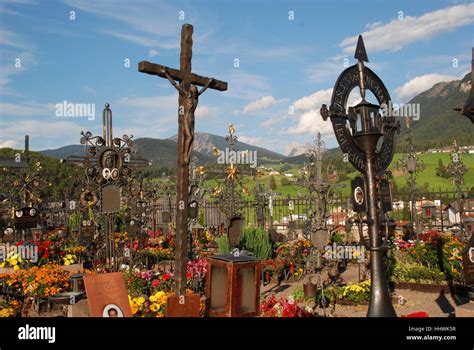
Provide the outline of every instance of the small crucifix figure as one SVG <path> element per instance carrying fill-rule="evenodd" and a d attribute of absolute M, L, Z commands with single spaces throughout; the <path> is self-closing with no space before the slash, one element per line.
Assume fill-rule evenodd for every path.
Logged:
<path fill-rule="evenodd" d="M 169 74 L 167 70 L 163 66 L 162 73 L 178 91 L 181 94 L 185 96 L 184 100 L 185 104 L 182 109 L 184 110 L 184 130 L 186 138 L 185 139 L 183 159 L 184 164 L 189 165 L 190 158 L 194 139 L 195 111 L 197 107 L 198 103 L 199 96 L 206 90 L 214 79 L 209 79 L 202 89 L 199 91 L 196 85 L 191 84 L 189 90 L 187 91 L 181 86 L 175 82 L 175 81 Z"/>
<path fill-rule="evenodd" d="M 145 61 L 140 62 L 138 68 L 139 72 L 157 76 L 168 79 L 173 86 L 178 90 L 179 94 L 177 161 L 177 200 L 175 254 L 175 278 L 176 282 L 175 295 L 184 295 L 186 283 L 187 250 L 189 191 L 189 164 L 194 138 L 195 111 L 198 104 L 199 96 L 208 88 L 221 91 L 227 91 L 227 83 L 219 80 L 200 76 L 191 72 L 193 26 L 189 24 L 182 25 L 181 38 L 180 69 L 178 70 Z M 202 90 L 198 90 L 198 86 L 203 86 Z"/>

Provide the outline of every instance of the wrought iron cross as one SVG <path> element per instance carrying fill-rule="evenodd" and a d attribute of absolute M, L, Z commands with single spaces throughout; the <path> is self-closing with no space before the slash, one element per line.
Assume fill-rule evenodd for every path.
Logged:
<path fill-rule="evenodd" d="M 189 162 L 194 139 L 194 114 L 197 107 L 199 96 L 208 88 L 220 91 L 227 91 L 227 82 L 200 76 L 191 72 L 193 26 L 189 24 L 182 25 L 181 38 L 180 69 L 178 70 L 145 61 L 140 62 L 138 68 L 139 72 L 166 78 L 179 92 L 178 134 L 177 155 L 177 200 L 176 227 L 175 268 L 175 277 L 176 281 L 175 294 L 184 295 L 186 284 L 187 246 L 188 210 Z M 202 86 L 202 90 L 198 90 L 197 86 Z"/>

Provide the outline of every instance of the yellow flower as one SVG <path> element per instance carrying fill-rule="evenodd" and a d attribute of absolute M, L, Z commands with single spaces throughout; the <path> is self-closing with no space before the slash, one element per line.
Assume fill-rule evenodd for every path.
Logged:
<path fill-rule="evenodd" d="M 20 270 L 20 266 L 19 265 L 15 265 L 13 269 L 16 271 L 16 270 Z"/>
<path fill-rule="evenodd" d="M 65 266 L 69 266 L 70 264 L 69 260 L 66 260 L 64 263 Z"/>
<path fill-rule="evenodd" d="M 136 301 L 138 305 L 141 305 L 145 302 L 145 298 L 143 297 L 139 297 Z"/>

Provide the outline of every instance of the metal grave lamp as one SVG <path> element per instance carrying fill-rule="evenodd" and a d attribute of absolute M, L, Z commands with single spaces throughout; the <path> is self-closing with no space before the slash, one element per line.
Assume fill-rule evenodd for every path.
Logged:
<path fill-rule="evenodd" d="M 436 206 L 434 203 L 430 202 L 427 202 L 422 205 L 422 210 L 423 218 L 426 220 L 431 220 L 436 217 Z"/>
<path fill-rule="evenodd" d="M 206 311 L 209 316 L 220 317 L 250 317 L 259 315 L 260 295 L 260 262 L 257 258 L 249 256 L 229 254 L 212 256 L 208 258 L 208 271 L 206 279 Z"/>
<path fill-rule="evenodd" d="M 368 59 L 362 36 L 359 36 L 354 57 L 358 62 L 344 70 L 338 78 L 334 87 L 329 109 L 323 104 L 320 113 L 324 120 L 331 119 L 336 138 L 342 151 L 354 167 L 364 175 L 365 187 L 359 197 L 366 197 L 367 213 L 367 222 L 369 230 L 369 241 L 371 281 L 371 293 L 367 317 L 397 317 L 393 307 L 383 264 L 384 253 L 387 248 L 382 239 L 382 233 L 380 229 L 380 215 L 381 209 L 378 204 L 378 194 L 380 190 L 378 181 L 383 175 L 393 159 L 395 147 L 395 133 L 400 131 L 400 123 L 396 122 L 390 110 L 391 100 L 389 93 L 381 79 L 371 70 L 363 65 Z M 358 105 L 352 107 L 348 106 L 348 102 L 351 91 L 358 86 L 362 100 Z M 375 96 L 377 104 L 369 103 L 366 99 L 366 90 L 370 91 Z"/>

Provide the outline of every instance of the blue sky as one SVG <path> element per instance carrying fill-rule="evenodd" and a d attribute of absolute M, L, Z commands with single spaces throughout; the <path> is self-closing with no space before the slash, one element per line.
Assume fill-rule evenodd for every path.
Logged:
<path fill-rule="evenodd" d="M 458 79 L 470 69 L 470 53 L 473 41 L 474 3 L 458 1 L 239 1 L 99 1 L 72 0 L 56 1 L 13 0 L 0 2 L 0 147 L 21 147 L 24 134 L 29 133 L 31 148 L 37 150 L 78 143 L 80 130 L 89 130 L 98 135 L 101 129 L 101 112 L 105 102 L 110 102 L 114 115 L 114 134 L 132 134 L 136 137 L 168 138 L 177 132 L 177 93 L 165 79 L 137 73 L 138 61 L 146 60 L 177 68 L 179 64 L 179 42 L 182 23 L 194 24 L 193 72 L 229 82 L 229 90 L 225 93 L 209 90 L 201 96 L 196 121 L 196 131 L 224 135 L 230 122 L 234 123 L 240 140 L 286 154 L 294 148 L 301 150 L 321 132 L 328 147 L 336 146 L 330 123 L 322 121 L 318 111 L 322 103 L 329 104 L 332 88 L 345 63 L 354 64 L 353 56 L 357 35 L 363 33 L 371 67 L 383 79 L 395 102 L 404 102 L 438 82 Z M 95 119 L 55 116 L 55 104 L 64 102 L 96 104 Z M 71 21 L 71 10 L 76 18 Z"/>

